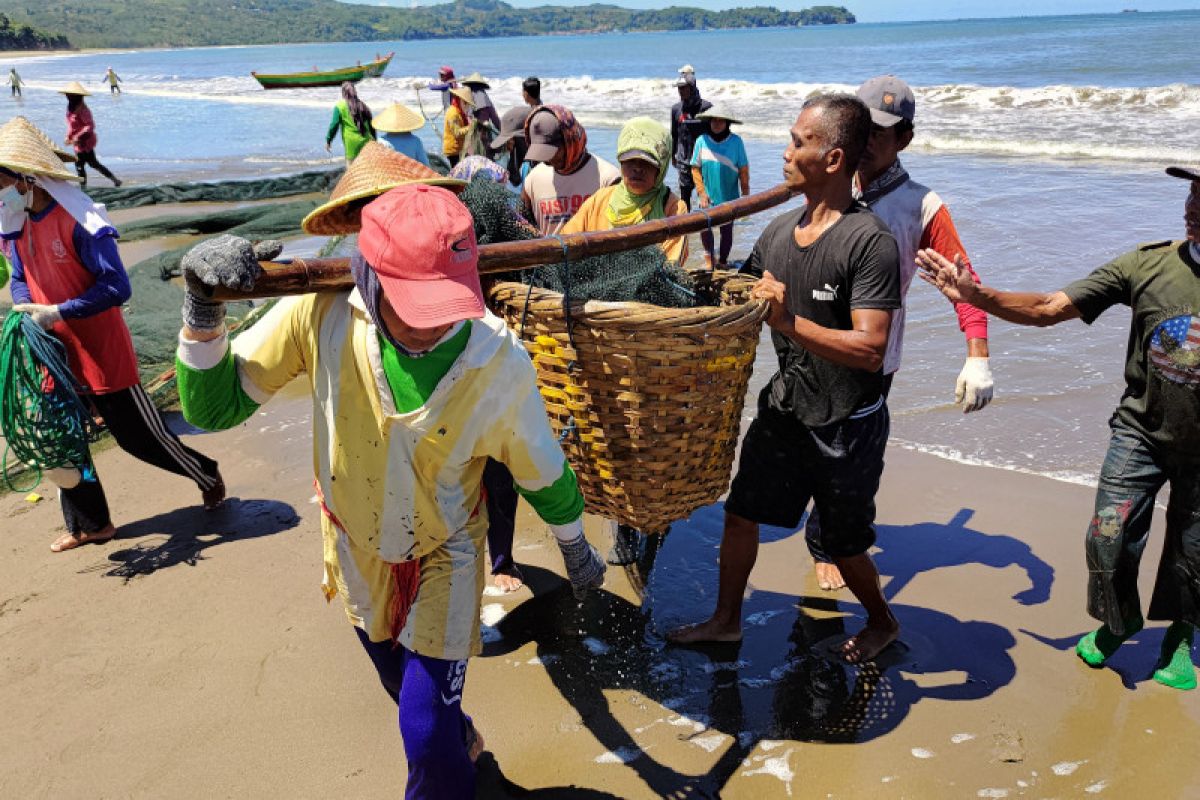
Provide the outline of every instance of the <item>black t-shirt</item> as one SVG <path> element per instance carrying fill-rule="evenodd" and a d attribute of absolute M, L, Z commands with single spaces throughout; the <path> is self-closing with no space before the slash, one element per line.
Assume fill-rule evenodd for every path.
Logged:
<path fill-rule="evenodd" d="M 894 310 L 901 306 L 898 248 L 885 222 L 857 202 L 813 244 L 802 248 L 795 242 L 794 231 L 806 209 L 802 208 L 777 217 L 758 239 L 745 268 L 756 275 L 768 271 L 785 285 L 788 311 L 829 329 L 852 330 L 851 310 L 858 309 Z M 869 372 L 840 365 L 814 354 L 778 332 L 771 331 L 781 370 L 770 381 L 770 406 L 793 415 L 809 428 L 838 423 L 879 400 L 882 393 L 883 371 Z"/>

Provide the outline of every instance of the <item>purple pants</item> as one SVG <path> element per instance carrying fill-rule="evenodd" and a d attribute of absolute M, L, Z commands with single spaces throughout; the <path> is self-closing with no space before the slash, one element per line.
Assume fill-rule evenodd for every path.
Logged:
<path fill-rule="evenodd" d="M 378 673 L 382 685 L 398 706 L 400 730 L 408 763 L 408 776 L 405 793 L 406 800 L 470 800 L 475 797 L 476 770 L 468 755 L 468 745 L 473 736 L 470 719 L 462 712 L 461 703 L 467 660 L 451 661 L 422 656 L 390 642 L 373 642 L 356 626 L 355 631 Z"/>

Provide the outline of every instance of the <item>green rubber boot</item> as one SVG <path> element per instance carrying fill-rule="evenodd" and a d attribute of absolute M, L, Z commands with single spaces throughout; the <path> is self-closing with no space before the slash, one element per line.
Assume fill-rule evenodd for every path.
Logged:
<path fill-rule="evenodd" d="M 1133 624 L 1127 625 L 1127 633 L 1121 636 L 1114 635 L 1106 624 L 1094 631 L 1083 636 L 1076 645 L 1076 653 L 1084 662 L 1093 667 L 1101 667 L 1110 656 L 1129 638 L 1141 631 L 1144 622 L 1139 620 Z"/>
<path fill-rule="evenodd" d="M 1191 657 L 1194 629 L 1190 623 L 1182 622 L 1173 622 L 1169 627 L 1163 639 L 1157 668 L 1153 676 L 1155 681 L 1172 688 L 1183 690 L 1191 690 L 1197 687 L 1195 668 Z"/>

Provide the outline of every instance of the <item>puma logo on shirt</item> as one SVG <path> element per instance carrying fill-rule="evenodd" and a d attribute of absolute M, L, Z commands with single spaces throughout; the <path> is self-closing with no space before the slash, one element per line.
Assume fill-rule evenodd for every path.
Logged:
<path fill-rule="evenodd" d="M 821 301 L 832 302 L 838 300 L 838 293 L 840 286 L 832 286 L 826 282 L 823 289 L 812 289 L 812 299 Z"/>

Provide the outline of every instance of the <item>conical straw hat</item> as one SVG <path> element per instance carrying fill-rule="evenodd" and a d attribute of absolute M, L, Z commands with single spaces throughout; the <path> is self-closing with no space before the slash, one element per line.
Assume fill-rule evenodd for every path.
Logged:
<path fill-rule="evenodd" d="M 730 123 L 741 124 L 741 121 L 726 111 L 724 107 L 714 105 L 708 110 L 696 115 L 696 118 L 709 120 L 714 119 L 723 119 Z"/>
<path fill-rule="evenodd" d="M 73 81 L 64 88 L 57 90 L 60 93 L 67 95 L 74 95 L 89 96 L 92 94 L 77 81 Z"/>
<path fill-rule="evenodd" d="M 58 147 L 54 141 L 46 134 L 23 117 L 16 117 L 22 120 L 40 136 L 47 146 L 51 148 L 62 162 L 73 163 L 78 160 L 76 156 Z"/>
<path fill-rule="evenodd" d="M 311 212 L 302 222 L 302 228 L 306 233 L 325 236 L 355 233 L 361 228 L 361 209 L 370 201 L 389 190 L 408 183 L 420 183 L 444 187 L 457 192 L 467 185 L 465 181 L 442 176 L 430 168 L 377 142 L 368 142 L 363 148 L 333 189 L 329 201 Z"/>
<path fill-rule="evenodd" d="M 459 87 L 450 90 L 450 93 L 457 97 L 468 105 L 473 106 L 474 104 L 472 91 L 465 87 Z"/>
<path fill-rule="evenodd" d="M 72 181 L 82 181 L 80 177 L 65 170 L 59 154 L 51 144 L 49 138 L 25 118 L 19 116 L 0 126 L 0 165 L 18 174 L 40 176 Z"/>
<path fill-rule="evenodd" d="M 465 78 L 461 78 L 458 82 L 465 85 L 470 84 L 477 84 L 482 86 L 482 88 L 486 90 L 491 88 L 490 85 L 482 75 L 477 71 L 472 73 Z"/>
<path fill-rule="evenodd" d="M 425 118 L 416 111 L 398 102 L 392 104 L 372 119 L 372 125 L 378 131 L 389 133 L 406 133 L 421 129 L 425 124 Z"/>

